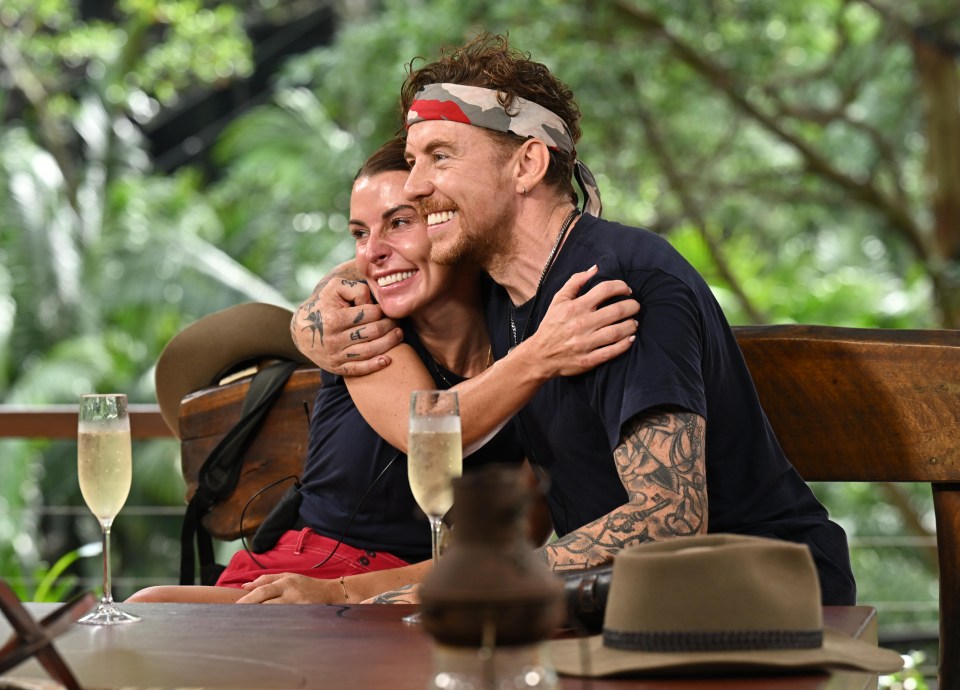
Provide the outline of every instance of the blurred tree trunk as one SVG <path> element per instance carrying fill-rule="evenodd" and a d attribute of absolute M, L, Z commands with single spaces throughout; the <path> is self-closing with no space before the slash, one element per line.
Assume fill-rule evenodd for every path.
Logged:
<path fill-rule="evenodd" d="M 922 29 L 914 31 L 913 49 L 920 88 L 925 108 L 925 125 L 927 141 L 927 172 L 929 183 L 931 221 L 933 225 L 934 249 L 929 261 L 944 327 L 960 329 L 960 71 L 957 64 L 960 45 L 937 39 L 936 35 Z"/>

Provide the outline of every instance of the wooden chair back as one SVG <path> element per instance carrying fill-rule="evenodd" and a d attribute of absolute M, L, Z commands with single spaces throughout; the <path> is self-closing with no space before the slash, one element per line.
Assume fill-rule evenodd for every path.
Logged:
<path fill-rule="evenodd" d="M 766 413 L 787 456 L 807 481 L 852 482 L 923 482 L 931 484 L 935 511 L 940 585 L 939 608 L 939 688 L 960 688 L 960 431 L 960 331 L 863 329 L 800 325 L 737 327 L 735 331 Z"/>
<path fill-rule="evenodd" d="M 216 504 L 202 519 L 205 528 L 215 538 L 228 541 L 252 535 L 293 481 L 289 477 L 301 477 L 308 450 L 309 418 L 321 381 L 319 368 L 302 367 L 292 374 L 245 455 L 238 485 L 227 499 Z M 248 377 L 229 384 L 203 389 L 185 397 L 180 406 L 181 462 L 186 488 L 186 501 L 190 500 L 197 488 L 200 467 L 223 437 L 241 417 L 241 408 L 252 378 Z"/>

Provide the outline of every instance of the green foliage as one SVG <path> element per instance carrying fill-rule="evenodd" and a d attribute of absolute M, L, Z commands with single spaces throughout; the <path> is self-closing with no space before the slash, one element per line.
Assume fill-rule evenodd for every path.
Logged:
<path fill-rule="evenodd" d="M 903 671 L 893 674 L 879 677 L 878 687 L 885 690 L 929 690 L 929 686 L 926 681 L 924 676 L 918 668 L 925 660 L 924 654 L 915 652 L 904 656 L 905 666 Z"/>
<path fill-rule="evenodd" d="M 7 48 L 12 57 L 5 60 L 17 79 L 31 83 L 31 96 L 41 108 L 47 90 L 55 99 L 51 104 L 51 115 L 68 118 L 76 112 L 81 98 L 75 98 L 74 88 L 86 75 L 93 90 L 111 106 L 126 108 L 136 117 L 146 119 L 156 114 L 159 105 L 174 102 L 180 93 L 198 84 L 213 84 L 248 75 L 252 71 L 251 45 L 242 25 L 243 16 L 231 3 L 211 4 L 196 0 L 125 0 L 116 4 L 114 21 L 81 21 L 76 3 L 66 0 L 17 0 L 5 3 L 0 13 Z"/>
<path fill-rule="evenodd" d="M 882 242 L 874 236 L 859 238 L 836 232 L 813 231 L 807 234 L 792 238 L 779 247 L 778 261 L 773 262 L 761 245 L 763 240 L 755 234 L 730 235 L 723 243 L 723 250 L 729 266 L 759 309 L 774 323 L 805 323 L 857 327 L 907 328 L 932 328 L 937 326 L 930 308 L 930 287 L 919 269 L 901 276 Z M 724 277 L 718 272 L 701 234 L 693 227 L 685 225 L 670 232 L 671 241 L 685 257 L 698 267 L 711 284 L 731 323 L 746 324 L 751 320 Z"/>
<path fill-rule="evenodd" d="M 280 292 L 218 246 L 220 221 L 200 186 L 201 179 L 189 170 L 170 178 L 151 175 L 149 155 L 134 123 L 154 117 L 162 106 L 189 90 L 245 75 L 251 70 L 250 46 L 238 11 L 231 5 L 191 2 L 131 2 L 118 5 L 113 22 L 80 20 L 75 3 L 64 0 L 5 2 L 0 9 L 0 74 L 17 95 L 0 128 L 0 287 L 0 402 L 11 404 L 74 403 L 81 392 L 116 390 L 129 392 L 132 402 L 154 401 L 152 367 L 162 346 L 191 319 L 241 300 L 287 302 Z M 34 572 L 48 560 L 98 536 L 94 524 L 55 514 L 40 521 L 35 512 L 44 505 L 82 506 L 75 478 L 76 444 L 3 441 L 9 450 L 0 466 L 5 510 L 0 513 L 0 540 L 5 574 L 15 562 L 23 572 Z M 175 442 L 156 442 L 137 450 L 136 471 L 152 483 L 135 482 L 130 503 L 179 505 L 183 499 Z M 145 572 L 163 571 L 171 561 L 169 544 L 176 540 L 176 523 L 155 529 L 134 522 L 117 530 L 118 547 L 149 544 L 153 547 L 139 560 Z"/>
<path fill-rule="evenodd" d="M 66 600 L 77 587 L 78 578 L 65 572 L 81 557 L 100 555 L 101 547 L 99 542 L 66 552 L 51 567 L 42 562 L 28 574 L 22 572 L 16 561 L 12 562 L 13 576 L 8 580 L 11 588 L 21 601 L 42 602 L 60 602 Z M 0 563 L 4 562 L 4 558 L 0 557 Z"/>

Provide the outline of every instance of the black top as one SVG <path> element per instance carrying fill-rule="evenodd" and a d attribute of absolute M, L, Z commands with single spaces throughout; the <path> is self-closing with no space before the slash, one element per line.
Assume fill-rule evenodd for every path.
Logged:
<path fill-rule="evenodd" d="M 621 279 L 628 283 L 641 306 L 637 339 L 627 353 L 587 374 L 547 381 L 516 421 L 528 457 L 550 475 L 548 496 L 554 527 L 561 536 L 608 513 L 627 502 L 627 496 L 614 465 L 612 452 L 620 443 L 621 429 L 632 417 L 657 406 L 670 406 L 696 413 L 706 419 L 706 464 L 708 499 L 708 530 L 769 536 L 808 544 L 819 567 L 825 603 L 853 604 L 856 596 L 844 531 L 833 522 L 785 456 L 767 420 L 734 335 L 708 285 L 689 263 L 664 239 L 651 232 L 583 216 L 570 233 L 542 287 L 540 296 L 515 310 L 516 331 L 535 332 L 553 296 L 571 274 L 597 264 L 600 270 L 583 292 L 602 280 Z M 495 287 L 488 311 L 495 355 L 503 357 L 510 345 L 510 301 L 505 291 Z"/>
<path fill-rule="evenodd" d="M 305 524 L 318 533 L 336 539 L 342 538 L 346 529 L 345 543 L 355 547 L 388 552 L 412 563 L 431 558 L 430 524 L 416 503 L 408 484 L 406 455 L 380 438 L 364 419 L 350 397 L 342 377 L 324 371 L 311 418 L 309 451 L 304 473 L 300 514 Z M 490 462 L 519 463 L 523 456 L 514 429 L 509 424 L 489 442 L 464 460 L 464 472 Z M 462 381 L 462 377 L 443 369 L 441 378 L 437 365 L 423 346 L 409 322 L 402 321 L 405 342 L 413 347 L 431 373 L 437 389 L 445 389 Z"/>

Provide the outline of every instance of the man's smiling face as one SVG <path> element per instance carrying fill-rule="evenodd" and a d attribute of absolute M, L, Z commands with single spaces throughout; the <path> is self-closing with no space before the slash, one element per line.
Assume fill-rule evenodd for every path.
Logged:
<path fill-rule="evenodd" d="M 431 260 L 441 264 L 455 263 L 466 259 L 485 267 L 509 252 L 513 242 L 513 223 L 516 211 L 516 194 L 509 177 L 512 161 L 483 129 L 462 123 L 439 120 L 418 122 L 410 127 L 407 135 L 406 156 L 412 168 L 405 187 L 408 199 L 416 203 L 427 222 L 432 246 Z"/>

